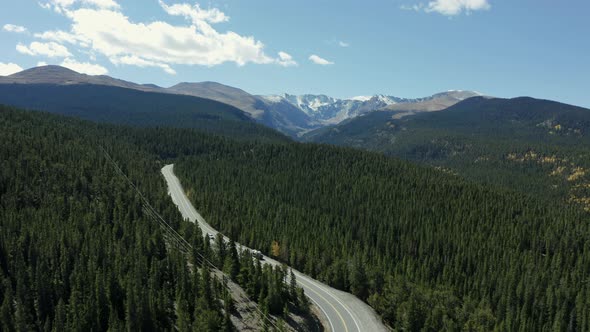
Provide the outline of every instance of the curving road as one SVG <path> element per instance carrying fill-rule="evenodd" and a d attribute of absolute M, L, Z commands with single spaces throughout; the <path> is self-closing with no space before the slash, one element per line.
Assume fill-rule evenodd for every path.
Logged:
<path fill-rule="evenodd" d="M 296 276 L 298 284 L 304 289 L 305 293 L 319 308 L 323 313 L 329 326 L 325 327 L 335 332 L 355 332 L 368 331 L 372 332 L 387 331 L 383 324 L 382 324 L 372 308 L 351 294 L 334 289 L 299 272 L 300 271 L 293 270 Z M 196 210 L 186 195 L 179 180 L 175 175 L 173 171 L 173 164 L 162 167 L 162 172 L 168 185 L 169 193 L 173 201 L 178 207 L 184 218 L 192 222 L 198 222 L 203 232 L 215 236 L 218 232 L 210 226 Z M 268 257 L 264 256 L 264 262 L 268 264 L 279 265 L 280 263 Z M 238 248 L 246 249 L 246 247 L 237 243 Z"/>

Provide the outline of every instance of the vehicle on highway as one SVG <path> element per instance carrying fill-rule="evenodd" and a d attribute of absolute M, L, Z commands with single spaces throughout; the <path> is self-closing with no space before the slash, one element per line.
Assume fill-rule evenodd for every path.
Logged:
<path fill-rule="evenodd" d="M 253 250 L 252 252 L 252 256 L 256 259 L 260 260 L 264 260 L 264 257 L 262 253 L 260 252 L 262 251 L 257 250 Z"/>

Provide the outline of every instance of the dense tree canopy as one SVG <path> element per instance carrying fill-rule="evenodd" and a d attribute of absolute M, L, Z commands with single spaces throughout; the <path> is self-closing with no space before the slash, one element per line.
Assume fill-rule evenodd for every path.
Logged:
<path fill-rule="evenodd" d="M 433 169 L 420 167 L 372 153 L 325 146 L 296 144 L 282 145 L 228 144 L 220 151 L 205 152 L 183 159 L 175 168 L 195 204 L 212 224 L 241 242 L 262 250 L 313 276 L 354 294 L 367 301 L 395 328 L 434 331 L 445 328 L 475 330 L 547 330 L 586 330 L 590 328 L 588 277 L 590 273 L 590 217 L 579 209 L 513 192 L 485 187 Z"/>
<path fill-rule="evenodd" d="M 267 313 L 283 315 L 291 309 L 305 310 L 304 296 L 298 288 L 284 283 L 289 269 L 261 267 L 247 252 L 241 255 L 229 244 L 209 245 L 195 225 L 183 221 L 167 194 L 159 168 L 172 161 L 191 199 L 209 222 L 235 240 L 258 249 L 336 287 L 349 291 L 371 304 L 393 328 L 411 330 L 590 330 L 590 218 L 583 210 L 559 202 L 463 180 L 447 172 L 419 166 L 367 152 L 329 146 L 282 143 L 239 142 L 186 129 L 158 128 L 132 128 L 93 124 L 43 113 L 18 111 L 3 107 L 0 111 L 0 313 L 1 330 L 102 330 L 111 329 L 206 330 L 232 329 L 226 313 L 233 307 L 225 291 L 196 257 L 203 254 L 234 279 Z M 150 219 L 137 192 L 120 178 L 101 150 L 103 146 L 159 213 L 193 245 L 191 264 L 170 243 L 158 225 Z M 534 163 L 530 148 L 505 157 L 524 166 Z M 566 177 L 578 179 L 576 169 Z"/>
<path fill-rule="evenodd" d="M 480 97 L 467 99 L 443 111 L 419 114 L 400 118 L 397 112 L 375 112 L 342 123 L 333 127 L 326 127 L 307 134 L 305 138 L 310 141 L 342 145 L 383 152 L 384 154 L 439 167 L 471 180 L 491 186 L 508 188 L 550 199 L 577 204 L 590 211 L 590 148 L 590 110 L 551 101 L 523 97 L 511 99 L 492 99 Z"/>
<path fill-rule="evenodd" d="M 137 127 L 161 127 L 194 128 L 207 133 L 226 136 L 241 140 L 272 141 L 290 141 L 287 137 L 276 131 L 256 123 L 247 114 L 232 106 L 208 99 L 184 95 L 148 92 L 112 86 L 85 84 L 62 85 L 44 84 L 0 84 L 0 100 L 3 104 L 76 117 L 97 122 L 127 125 Z"/>
<path fill-rule="evenodd" d="M 222 296 L 209 274 L 189 269 L 186 258 L 167 243 L 160 228 L 145 212 L 140 197 L 116 172 L 99 147 L 104 146 L 165 218 L 176 228 L 189 229 L 193 226 L 182 221 L 176 208 L 168 197 L 164 181 L 159 175 L 160 165 L 154 155 L 133 144 L 129 138 L 133 133 L 121 128 L 99 126 L 48 114 L 17 111 L 1 107 L 0 115 L 0 330 L 90 331 L 123 330 L 188 330 L 194 327 L 195 331 L 216 330 L 233 327 L 223 320 L 221 301 Z"/>

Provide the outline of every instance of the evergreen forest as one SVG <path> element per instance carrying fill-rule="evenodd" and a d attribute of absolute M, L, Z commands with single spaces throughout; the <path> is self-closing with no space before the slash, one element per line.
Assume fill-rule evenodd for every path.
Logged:
<path fill-rule="evenodd" d="M 234 331 L 230 316 L 236 310 L 232 299 L 221 279 L 214 275 L 206 262 L 223 262 L 217 265 L 223 269 L 225 263 L 232 277 L 248 284 L 247 290 L 253 299 L 263 304 L 264 314 L 283 315 L 283 309 L 306 310 L 305 298 L 301 290 L 285 282 L 287 270 L 264 268 L 255 264 L 248 252 L 238 256 L 234 245 L 212 246 L 203 237 L 198 227 L 183 220 L 168 195 L 165 182 L 159 173 L 164 161 L 160 157 L 194 149 L 214 150 L 224 139 L 197 133 L 189 129 L 145 129 L 101 125 L 41 112 L 31 112 L 0 106 L 0 330 L 5 331 L 154 331 Z M 185 253 L 171 241 L 146 207 L 146 202 L 192 245 L 190 253 Z M 117 166 L 130 178 L 132 185 L 116 171 Z M 169 142 L 165 149 L 159 144 Z M 196 145 L 181 142 L 201 142 Z M 258 317 L 267 325 L 265 317 Z"/>
<path fill-rule="evenodd" d="M 590 217 L 578 207 L 503 189 L 487 187 L 432 168 L 422 167 L 374 153 L 330 146 L 297 144 L 277 145 L 237 144 L 218 151 L 182 158 L 175 168 L 195 204 L 210 223 L 236 240 L 271 255 L 304 272 L 337 288 L 351 292 L 371 305 L 393 329 L 415 331 L 465 330 L 469 331 L 522 330 L 584 331 L 590 329 L 589 273 L 590 269 Z"/>
<path fill-rule="evenodd" d="M 271 329 L 288 320 L 291 312 L 306 314 L 310 307 L 301 289 L 296 286 L 288 268 L 263 266 L 250 252 L 239 252 L 233 242 L 211 241 L 193 224 L 184 221 L 169 197 L 159 169 L 172 162 L 192 202 L 209 223 L 234 240 L 269 255 L 336 288 L 349 291 L 372 306 L 391 329 L 413 331 L 463 330 L 468 331 L 585 331 L 590 330 L 590 216 L 580 206 L 523 190 L 471 181 L 446 170 L 417 165 L 377 153 L 324 145 L 296 143 L 252 126 L 243 140 L 235 140 L 236 132 L 219 126 L 216 136 L 193 128 L 127 127 L 117 124 L 99 124 L 52 114 L 0 107 L 0 326 L 1 331 L 128 330 L 232 331 L 238 305 L 212 270 L 220 269 L 236 282 L 261 309 L 261 329 Z M 191 246 L 190 252 L 180 250 L 146 207 L 146 200 Z M 512 158 L 531 163 L 526 150 Z M 126 181 L 111 162 L 112 158 L 133 185 Z M 531 183 L 523 176 L 520 183 Z"/>

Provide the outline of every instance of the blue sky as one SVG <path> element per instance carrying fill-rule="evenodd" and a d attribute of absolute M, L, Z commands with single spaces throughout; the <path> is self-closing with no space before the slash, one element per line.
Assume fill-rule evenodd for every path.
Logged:
<path fill-rule="evenodd" d="M 452 89 L 474 90 L 500 97 L 529 96 L 556 100 L 590 108 L 590 2 L 586 0 L 555 1 L 551 0 L 394 0 L 338 1 L 214 0 L 197 2 L 186 0 L 33 0 L 14 1 L 1 0 L 3 4 L 0 13 L 0 75 L 42 64 L 61 64 L 82 72 L 107 75 L 137 82 L 169 86 L 182 81 L 215 81 L 241 88 L 253 94 L 304 93 L 322 93 L 341 98 L 362 95 L 385 94 L 403 97 L 418 97 Z"/>

